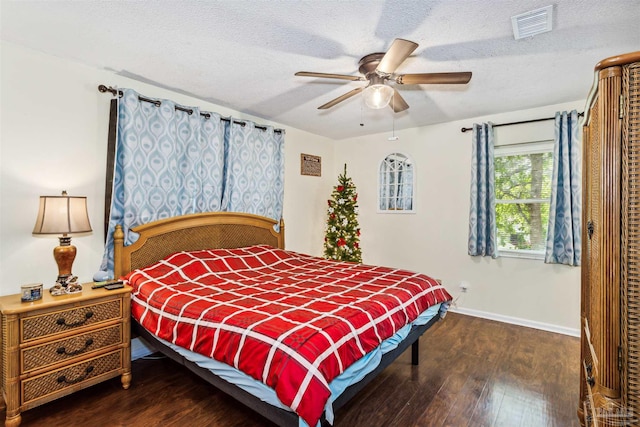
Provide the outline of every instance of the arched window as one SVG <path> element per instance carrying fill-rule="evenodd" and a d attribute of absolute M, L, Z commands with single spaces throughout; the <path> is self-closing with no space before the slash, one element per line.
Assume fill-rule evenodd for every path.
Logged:
<path fill-rule="evenodd" d="M 390 212 L 412 212 L 414 209 L 413 191 L 414 187 L 414 167 L 413 163 L 406 155 L 399 153 L 391 153 L 381 163 L 379 171 L 379 181 L 378 202 L 379 211 Z"/>

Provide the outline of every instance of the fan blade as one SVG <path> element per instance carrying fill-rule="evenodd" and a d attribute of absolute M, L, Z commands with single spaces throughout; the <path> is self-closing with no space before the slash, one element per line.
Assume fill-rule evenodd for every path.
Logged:
<path fill-rule="evenodd" d="M 396 69 L 418 46 L 418 44 L 407 40 L 396 38 L 389 49 L 384 55 L 376 69 L 376 71 L 388 74 L 392 74 Z"/>
<path fill-rule="evenodd" d="M 354 81 L 362 81 L 366 79 L 361 76 L 355 76 L 338 74 L 326 73 L 321 73 L 301 71 L 294 74 L 297 76 L 314 77 L 327 78 L 347 80 Z"/>
<path fill-rule="evenodd" d="M 355 89 L 340 96 L 327 103 L 322 105 L 323 106 L 318 107 L 318 109 L 327 109 L 353 96 L 361 92 L 364 88 L 365 87 L 361 87 Z"/>
<path fill-rule="evenodd" d="M 392 99 L 389 105 L 391 106 L 395 113 L 401 112 L 409 108 L 409 106 L 397 90 L 394 87 L 394 94 Z"/>
<path fill-rule="evenodd" d="M 472 76 L 472 72 L 452 72 L 450 73 L 434 73 L 408 74 L 400 75 L 396 78 L 396 82 L 400 84 L 465 84 L 469 82 Z"/>

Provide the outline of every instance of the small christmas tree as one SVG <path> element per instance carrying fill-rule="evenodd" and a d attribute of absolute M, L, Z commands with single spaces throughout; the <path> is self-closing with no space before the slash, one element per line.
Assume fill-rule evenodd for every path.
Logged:
<path fill-rule="evenodd" d="M 328 200 L 327 221 L 326 235 L 324 241 L 324 257 L 329 259 L 362 263 L 362 256 L 359 241 L 360 231 L 357 219 L 358 208 L 357 203 L 357 195 L 356 188 L 351 178 L 347 177 L 347 167 L 345 163 L 344 173 L 338 176 L 338 185 L 333 188 L 332 195 L 332 199 Z"/>

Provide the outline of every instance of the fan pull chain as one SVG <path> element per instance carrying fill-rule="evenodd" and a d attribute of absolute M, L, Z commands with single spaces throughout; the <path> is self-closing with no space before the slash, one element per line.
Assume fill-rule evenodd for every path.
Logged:
<path fill-rule="evenodd" d="M 399 138 L 395 136 L 395 90 L 391 100 L 393 113 L 392 111 L 392 136 L 388 138 L 388 141 L 397 141 Z"/>
<path fill-rule="evenodd" d="M 395 137 L 395 92 L 392 96 L 392 111 L 393 109 L 392 118 L 392 137 L 396 138 Z"/>

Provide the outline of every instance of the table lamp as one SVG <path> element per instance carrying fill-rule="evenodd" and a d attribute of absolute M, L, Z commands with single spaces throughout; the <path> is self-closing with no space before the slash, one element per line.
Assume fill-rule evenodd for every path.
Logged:
<path fill-rule="evenodd" d="M 71 237 L 67 234 L 74 233 L 82 233 L 92 231 L 88 215 L 86 197 L 67 196 L 67 191 L 63 191 L 61 196 L 40 196 L 39 210 L 33 234 L 63 234 L 59 239 L 59 246 L 55 247 L 53 252 L 58 268 L 58 277 L 56 282 L 64 288 L 72 279 L 71 267 L 76 256 L 76 247 L 71 244 Z"/>

